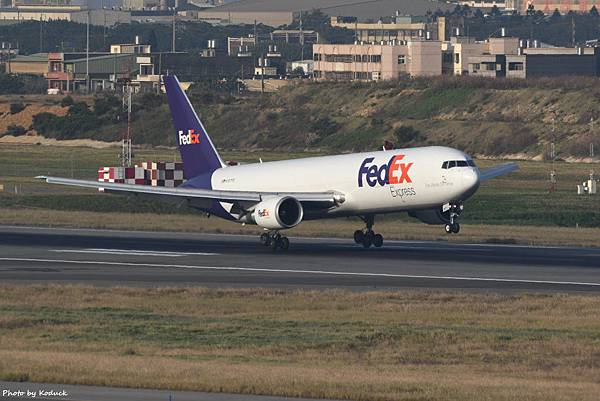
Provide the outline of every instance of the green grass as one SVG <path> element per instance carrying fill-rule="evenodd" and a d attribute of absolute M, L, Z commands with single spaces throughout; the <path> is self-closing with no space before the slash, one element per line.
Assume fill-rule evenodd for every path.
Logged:
<path fill-rule="evenodd" d="M 139 213 L 198 214 L 193 209 L 179 208 L 166 204 L 142 202 L 119 196 L 108 196 L 89 190 L 48 185 L 33 179 L 38 175 L 51 175 L 95 180 L 98 167 L 117 164 L 118 148 L 100 149 L 34 146 L 0 145 L 0 184 L 5 184 L 5 191 L 0 194 L 0 210 L 33 210 L 88 211 L 106 213 Z M 552 167 L 551 163 L 521 161 L 519 172 L 484 183 L 475 196 L 466 202 L 463 223 L 468 224 L 518 225 L 568 227 L 600 227 L 600 198 L 593 196 L 576 196 L 575 185 L 588 177 L 590 170 L 597 166 L 591 164 L 559 162 L 555 164 L 558 180 L 557 192 L 551 194 L 547 193 L 549 172 Z M 316 153 L 225 152 L 223 158 L 243 162 L 256 162 L 260 157 L 265 161 L 320 155 Z M 175 149 L 140 149 L 135 151 L 135 160 L 180 160 Z M 394 221 L 416 221 L 404 215 L 389 215 L 382 219 Z M 478 165 L 485 167 L 500 163 L 499 161 L 478 160 Z M 14 195 L 15 186 L 19 193 Z"/>

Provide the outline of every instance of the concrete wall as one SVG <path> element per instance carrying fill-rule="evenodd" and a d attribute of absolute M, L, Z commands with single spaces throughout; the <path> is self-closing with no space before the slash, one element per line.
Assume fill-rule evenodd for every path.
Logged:
<path fill-rule="evenodd" d="M 519 47 L 519 38 L 513 37 L 502 37 L 498 38 L 489 38 L 489 54 L 517 54 Z"/>
<path fill-rule="evenodd" d="M 408 73 L 412 76 L 427 76 L 442 75 L 442 64 L 441 43 L 438 41 L 412 41 L 408 43 L 409 55 L 410 59 L 408 65 Z"/>

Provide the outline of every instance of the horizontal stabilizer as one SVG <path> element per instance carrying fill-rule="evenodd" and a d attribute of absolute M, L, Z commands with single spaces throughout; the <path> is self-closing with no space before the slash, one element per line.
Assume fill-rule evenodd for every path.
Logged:
<path fill-rule="evenodd" d="M 513 162 L 511 162 L 492 167 L 488 169 L 480 170 L 480 180 L 483 181 L 495 178 L 499 176 L 507 174 L 518 170 L 519 168 L 517 164 Z"/>

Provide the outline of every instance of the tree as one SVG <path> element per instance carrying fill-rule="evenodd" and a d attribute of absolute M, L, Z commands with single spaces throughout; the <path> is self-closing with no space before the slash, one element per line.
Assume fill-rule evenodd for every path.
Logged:
<path fill-rule="evenodd" d="M 595 5 L 590 9 L 589 14 L 589 15 L 596 18 L 600 16 L 600 15 Z"/>
<path fill-rule="evenodd" d="M 551 16 L 551 20 L 553 21 L 560 20 L 561 16 L 561 14 L 558 9 L 559 8 L 556 8 Z"/>
<path fill-rule="evenodd" d="M 533 4 L 529 4 L 526 12 L 527 16 L 534 16 L 536 12 L 535 8 Z"/>

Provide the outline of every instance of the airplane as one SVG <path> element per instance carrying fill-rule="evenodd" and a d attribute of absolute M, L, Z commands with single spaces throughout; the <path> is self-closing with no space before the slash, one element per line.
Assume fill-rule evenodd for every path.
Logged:
<path fill-rule="evenodd" d="M 100 189 L 112 193 L 150 196 L 158 200 L 176 200 L 205 213 L 242 224 L 254 224 L 264 229 L 259 242 L 275 250 L 288 250 L 289 240 L 281 231 L 298 226 L 302 221 L 338 217 L 359 216 L 366 226 L 354 232 L 354 241 L 365 248 L 383 246 L 383 236 L 373 231 L 375 216 L 395 212 L 405 212 L 425 223 L 443 225 L 447 234 L 458 233 L 460 229 L 458 220 L 464 208 L 463 203 L 476 192 L 481 182 L 518 170 L 516 163 L 505 163 L 480 172 L 471 157 L 461 151 L 449 147 L 433 146 L 306 158 L 230 166 L 223 161 L 175 75 L 164 75 L 163 81 L 187 181 L 175 188 L 100 182 L 44 176 L 39 177 L 48 183 Z"/>

